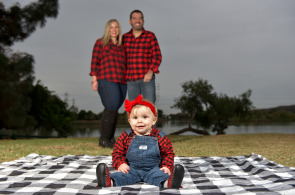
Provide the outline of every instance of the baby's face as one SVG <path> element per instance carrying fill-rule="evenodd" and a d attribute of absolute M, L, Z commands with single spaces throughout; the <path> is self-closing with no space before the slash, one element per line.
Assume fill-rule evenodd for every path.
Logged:
<path fill-rule="evenodd" d="M 136 106 L 132 108 L 128 121 L 131 126 L 131 127 L 137 135 L 145 135 L 150 133 L 152 129 L 152 126 L 156 123 L 157 119 L 154 115 L 150 108 L 146 106 L 140 105 L 141 106 Z"/>

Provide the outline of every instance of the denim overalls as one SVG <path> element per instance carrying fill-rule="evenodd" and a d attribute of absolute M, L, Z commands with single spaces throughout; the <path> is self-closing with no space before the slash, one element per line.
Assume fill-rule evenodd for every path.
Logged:
<path fill-rule="evenodd" d="M 110 175 L 110 176 L 114 181 L 116 186 L 131 185 L 139 182 L 143 182 L 160 187 L 162 187 L 162 182 L 168 179 L 169 175 L 165 173 L 159 167 L 161 159 L 158 143 L 158 138 L 150 136 L 141 136 L 135 135 L 132 139 L 126 155 L 128 165 L 130 166 L 130 170 L 128 174 L 123 173 L 121 172 L 117 172 Z M 131 129 L 126 130 L 127 134 L 132 133 Z M 165 135 L 162 131 L 158 134 L 162 137 Z"/>

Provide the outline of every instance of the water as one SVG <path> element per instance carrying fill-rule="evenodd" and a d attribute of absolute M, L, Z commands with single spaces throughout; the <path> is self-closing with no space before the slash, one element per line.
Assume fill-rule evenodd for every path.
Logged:
<path fill-rule="evenodd" d="M 237 127 L 235 126 L 229 126 L 228 130 L 227 128 L 226 130 L 226 134 L 242 134 L 261 133 L 278 133 L 291 134 L 295 134 L 295 123 L 276 123 L 278 124 L 258 125 L 242 125 Z"/>
<path fill-rule="evenodd" d="M 225 131 L 226 134 L 239 134 L 262 133 L 278 133 L 291 134 L 295 134 L 295 122 L 291 123 L 281 123 L 262 125 L 249 125 L 233 126 L 229 126 Z M 75 124 L 75 130 L 74 134 L 69 137 L 99 137 L 100 135 L 98 124 L 93 123 L 89 124 Z M 183 121 L 166 121 L 162 123 L 157 123 L 157 128 L 163 131 L 168 134 L 175 132 L 188 127 L 187 123 Z M 119 136 L 123 131 L 130 127 L 128 123 L 124 124 L 118 124 L 116 131 L 115 136 Z M 186 132 L 180 135 L 199 135 L 192 132 Z M 216 133 L 210 132 L 211 135 L 214 135 Z M 196 125 L 191 127 L 196 128 Z"/>
<path fill-rule="evenodd" d="M 229 126 L 225 131 L 226 134 L 240 134 L 263 133 L 278 133 L 291 134 L 295 134 L 295 122 L 291 123 L 278 123 L 274 124 L 254 125 Z M 68 137 L 99 137 L 100 135 L 99 125 L 98 122 L 89 122 L 85 123 L 79 122 L 73 124 L 74 130 L 73 134 Z M 166 121 L 161 123 L 157 123 L 157 128 L 163 131 L 168 134 L 181 130 L 188 127 L 187 123 L 184 121 Z M 33 132 L 25 131 L 14 131 L 0 130 L 0 138 L 2 134 L 3 135 L 16 135 L 20 136 L 27 135 L 39 137 L 46 137 L 57 136 L 57 133 L 54 131 L 42 131 L 34 130 Z M 116 131 L 115 136 L 119 136 L 122 132 L 128 128 L 130 128 L 129 124 L 126 122 L 122 124 L 118 123 Z M 180 135 L 199 135 L 192 132 L 186 132 Z M 214 135 L 216 133 L 210 132 L 211 135 Z M 198 128 L 193 125 L 192 128 Z"/>

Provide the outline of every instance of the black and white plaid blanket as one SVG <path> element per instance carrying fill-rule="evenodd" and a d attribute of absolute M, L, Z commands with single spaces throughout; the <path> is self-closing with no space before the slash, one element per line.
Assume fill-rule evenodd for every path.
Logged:
<path fill-rule="evenodd" d="M 102 189 L 96 187 L 96 176 L 95 171 L 96 165 L 100 162 L 105 162 L 111 167 L 111 156 L 95 156 L 83 155 L 77 156 L 69 155 L 59 157 L 31 154 L 23 158 L 13 161 L 0 164 L 0 194 L 99 194 L 189 194 L 274 194 L 295 194 L 295 168 L 284 166 L 268 160 L 261 155 L 253 154 L 249 156 L 219 157 L 175 157 L 175 164 L 182 164 L 185 168 L 185 177 L 182 184 L 183 188 L 179 189 L 166 189 L 142 183 L 121 187 L 104 188 Z M 111 172 L 115 171 L 112 167 Z"/>

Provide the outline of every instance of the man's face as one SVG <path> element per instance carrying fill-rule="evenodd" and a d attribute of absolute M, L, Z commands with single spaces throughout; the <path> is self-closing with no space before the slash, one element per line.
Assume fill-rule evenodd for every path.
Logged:
<path fill-rule="evenodd" d="M 142 30 L 144 23 L 144 21 L 141 13 L 133 13 L 131 17 L 131 21 L 130 19 L 129 21 L 130 24 L 134 30 Z"/>

